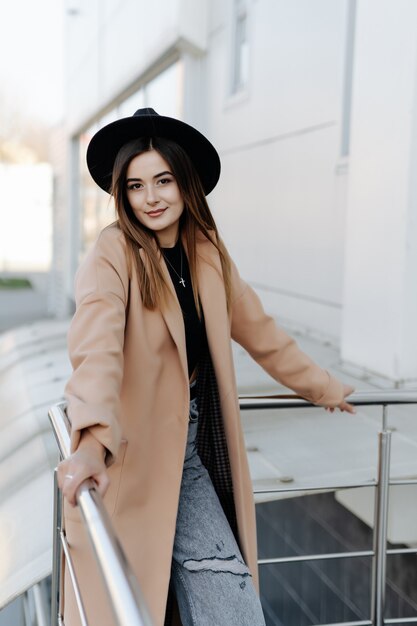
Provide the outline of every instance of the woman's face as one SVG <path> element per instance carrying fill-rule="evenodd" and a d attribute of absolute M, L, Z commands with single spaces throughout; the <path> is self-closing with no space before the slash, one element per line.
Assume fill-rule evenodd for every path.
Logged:
<path fill-rule="evenodd" d="M 179 220 L 184 208 L 184 203 L 178 186 L 168 164 L 157 151 L 152 150 L 134 157 L 127 168 L 126 183 L 127 197 L 135 215 L 141 224 L 156 232 L 159 243 L 162 247 L 171 247 L 175 245 L 178 236 Z"/>

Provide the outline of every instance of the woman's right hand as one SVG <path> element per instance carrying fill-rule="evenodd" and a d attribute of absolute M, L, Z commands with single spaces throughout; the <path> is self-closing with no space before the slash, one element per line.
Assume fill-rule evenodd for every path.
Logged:
<path fill-rule="evenodd" d="M 110 482 L 108 477 L 107 468 L 104 461 L 104 455 L 98 455 L 94 454 L 87 448 L 79 448 L 67 459 L 61 462 L 58 466 L 58 484 L 61 489 L 64 496 L 72 506 L 76 506 L 76 494 L 79 487 L 86 479 L 92 479 L 96 485 L 97 490 L 103 498 L 109 486 Z"/>

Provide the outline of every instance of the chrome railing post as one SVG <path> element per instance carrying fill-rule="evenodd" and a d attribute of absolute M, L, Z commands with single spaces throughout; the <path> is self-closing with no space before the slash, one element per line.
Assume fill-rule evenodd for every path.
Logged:
<path fill-rule="evenodd" d="M 33 626 L 33 622 L 31 614 L 29 590 L 24 593 L 23 598 L 23 614 L 24 626 Z"/>
<path fill-rule="evenodd" d="M 33 598 L 34 609 L 36 622 L 36 626 L 48 626 L 49 622 L 47 618 L 47 614 L 45 593 L 45 589 L 43 583 L 37 583 L 32 587 L 31 591 Z"/>
<path fill-rule="evenodd" d="M 372 621 L 366 620 L 328 624 L 320 626 L 379 626 L 391 624 L 417 624 L 417 617 L 395 618 L 384 618 L 386 587 L 386 555 L 403 554 L 417 554 L 417 548 L 387 549 L 388 511 L 389 489 L 390 485 L 417 485 L 417 478 L 402 478 L 390 479 L 390 463 L 391 435 L 387 423 L 387 405 L 417 405 L 417 390 L 394 390 L 378 391 L 356 392 L 349 396 L 349 401 L 356 406 L 383 406 L 382 430 L 379 434 L 378 473 L 377 480 L 362 481 L 351 484 L 324 484 L 288 486 L 254 489 L 255 494 L 294 493 L 298 492 L 331 491 L 372 486 L 376 487 L 374 520 L 374 546 L 372 551 L 290 556 L 258 560 L 259 564 L 285 563 L 340 558 L 364 557 L 373 556 L 371 604 Z M 239 398 L 241 410 L 289 409 L 315 406 L 298 396 L 283 394 L 259 396 L 246 395 Z"/>
<path fill-rule="evenodd" d="M 52 569 L 51 592 L 51 626 L 59 626 L 60 593 L 60 575 L 62 563 L 62 550 L 60 537 L 62 522 L 62 504 L 61 493 L 58 487 L 57 473 L 57 469 L 54 470 L 54 498 L 53 521 L 53 560 Z"/>
<path fill-rule="evenodd" d="M 374 522 L 374 555 L 372 573 L 371 608 L 371 618 L 374 626 L 383 626 L 384 622 L 386 587 L 386 564 L 389 486 L 391 438 L 391 432 L 387 428 L 387 405 L 383 405 L 383 423 L 382 430 L 379 434 L 378 473 L 378 478 L 375 497 Z"/>
<path fill-rule="evenodd" d="M 45 585 L 45 579 L 42 582 L 36 583 L 25 592 L 23 596 L 23 618 L 25 626 L 49 626 L 49 621 L 47 617 L 47 603 Z"/>

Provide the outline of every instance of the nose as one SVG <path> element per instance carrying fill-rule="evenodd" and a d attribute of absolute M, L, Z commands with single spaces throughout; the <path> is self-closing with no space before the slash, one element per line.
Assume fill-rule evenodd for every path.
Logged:
<path fill-rule="evenodd" d="M 154 185 L 149 185 L 147 188 L 147 194 L 146 201 L 149 206 L 153 206 L 157 204 L 159 202 L 159 198 L 157 192 L 157 190 Z"/>

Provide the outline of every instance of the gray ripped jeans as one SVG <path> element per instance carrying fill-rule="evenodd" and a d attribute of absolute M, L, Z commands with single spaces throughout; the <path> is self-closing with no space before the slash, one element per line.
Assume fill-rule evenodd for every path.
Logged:
<path fill-rule="evenodd" d="M 261 605 L 248 569 L 241 555 L 235 539 L 217 496 L 208 473 L 201 461 L 196 448 L 196 439 L 198 424 L 198 413 L 197 400 L 193 399 L 190 405 L 190 420 L 181 487 L 173 553 L 171 580 L 176 596 L 183 626 L 265 626 Z"/>

